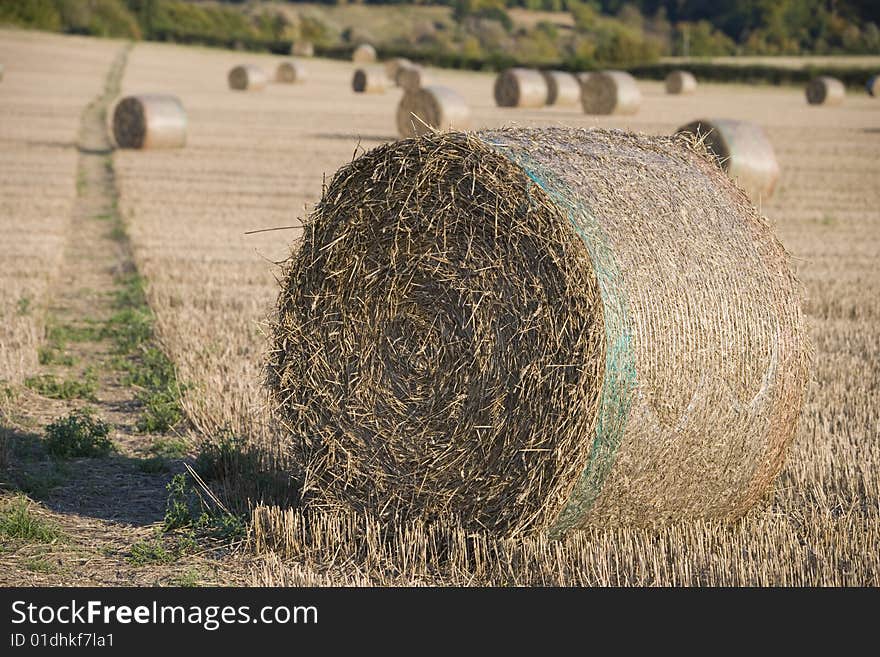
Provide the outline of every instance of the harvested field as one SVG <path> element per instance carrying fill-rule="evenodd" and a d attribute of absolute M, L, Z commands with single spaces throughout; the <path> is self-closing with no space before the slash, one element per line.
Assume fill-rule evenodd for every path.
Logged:
<path fill-rule="evenodd" d="M 333 514 L 304 535 L 299 511 L 262 511 L 250 537 L 260 557 L 249 565 L 248 581 L 261 584 L 332 583 L 537 584 L 880 584 L 880 443 L 878 437 L 880 374 L 880 205 L 877 100 L 853 93 L 844 104 L 817 110 L 806 105 L 802 89 L 700 83 L 700 94 L 669 98 L 662 83 L 639 81 L 643 101 L 637 116 L 585 116 L 579 108 L 497 109 L 491 74 L 436 70 L 433 82 L 456 90 L 470 106 L 473 128 L 495 128 L 515 120 L 519 125 L 621 128 L 663 135 L 700 116 L 749 120 L 764 126 L 782 168 L 774 195 L 760 207 L 789 251 L 806 292 L 805 315 L 815 354 L 807 400 L 790 453 L 772 492 L 743 519 L 732 523 L 695 521 L 654 529 L 590 529 L 558 544 L 539 540 L 504 543 L 482 534 L 463 539 L 455 527 L 433 529 L 449 543 L 468 539 L 486 546 L 476 552 L 456 548 L 445 562 L 409 558 L 424 544 L 420 527 L 394 535 L 385 530 L 346 529 L 347 519 Z M 189 117 L 188 142 L 183 150 L 113 153 L 121 205 L 138 267 L 145 278 L 161 344 L 186 386 L 182 404 L 195 441 L 230 430 L 277 454 L 284 437 L 266 415 L 261 366 L 267 344 L 266 321 L 278 294 L 276 262 L 286 258 L 300 231 L 293 229 L 245 235 L 248 230 L 296 226 L 319 199 L 323 181 L 358 153 L 396 138 L 395 111 L 401 92 L 355 95 L 351 90 L 352 63 L 310 59 L 308 85 L 273 85 L 260 94 L 230 94 L 224 74 L 241 60 L 239 53 L 139 42 L 130 53 L 121 91 L 127 95 L 157 89 L 179 96 Z M 57 144 L 73 141 L 79 112 L 98 92 L 118 44 L 7 31 L 0 41 L 0 60 L 13 61 L 7 51 L 35 52 L 74 43 L 83 68 L 77 83 L 61 75 L 52 86 L 21 79 L 7 66 L 0 103 L 2 140 L 14 142 L 14 157 L 4 160 L 4 193 L 0 218 L 3 251 L 2 331 L 12 331 L 16 341 L 0 340 L 0 367 L 12 385 L 32 373 L 41 332 L 40 318 L 16 315 L 22 291 L 39 300 L 66 230 L 65 213 L 75 192 L 76 151 Z M 242 582 L 240 567 L 229 560 L 228 574 L 218 565 L 210 581 Z M 254 55 L 251 60 L 272 71 L 283 58 Z M 49 56 L 32 74 L 50 76 L 58 56 Z M 516 557 L 475 562 L 468 555 L 490 554 Z M 72 571 L 65 576 L 70 583 L 86 581 L 83 574 Z M 31 580 L 11 570 L 21 584 Z"/>

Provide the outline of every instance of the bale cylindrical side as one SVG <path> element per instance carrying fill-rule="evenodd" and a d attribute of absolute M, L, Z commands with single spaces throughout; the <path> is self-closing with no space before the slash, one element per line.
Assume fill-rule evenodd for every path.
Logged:
<path fill-rule="evenodd" d="M 339 169 L 306 224 L 303 237 L 284 268 L 266 375 L 274 406 L 289 433 L 290 448 L 310 480 L 304 504 L 364 510 L 383 518 L 459 519 L 465 526 L 507 534 L 546 530 L 553 534 L 598 523 L 650 523 L 689 517 L 739 516 L 765 494 L 781 467 L 796 426 L 806 388 L 809 351 L 796 282 L 785 251 L 759 213 L 695 143 L 686 139 L 567 128 L 533 128 L 428 134 L 383 145 Z"/>
<path fill-rule="evenodd" d="M 880 75 L 873 75 L 868 81 L 866 85 L 866 89 L 869 95 L 873 97 L 880 97 Z M 1 71 L 0 75 L 2 75 Z"/>
<path fill-rule="evenodd" d="M 521 68 L 511 68 L 500 73 L 496 78 L 494 86 L 494 96 L 496 103 L 499 107 L 527 107 L 531 108 L 542 107 L 547 103 L 548 91 L 547 83 L 544 77 L 539 71 Z"/>
<path fill-rule="evenodd" d="M 430 77 L 422 67 L 413 65 L 402 66 L 398 69 L 396 77 L 396 84 L 407 92 L 414 91 L 431 84 Z"/>
<path fill-rule="evenodd" d="M 355 70 L 352 79 L 352 88 L 355 93 L 385 93 L 388 82 L 384 69 L 375 67 L 363 67 Z"/>
<path fill-rule="evenodd" d="M 710 153 L 714 155 L 722 169 L 737 183 L 756 204 L 770 197 L 773 192 L 780 173 L 780 169 L 772 145 L 759 125 L 749 122 L 725 119 L 701 119 L 679 127 L 676 134 L 691 134 L 701 139 Z"/>
<path fill-rule="evenodd" d="M 602 71 L 591 74 L 582 85 L 581 99 L 584 112 L 588 114 L 635 114 L 639 109 L 642 98 L 637 82 L 630 74 L 622 71 Z"/>
<path fill-rule="evenodd" d="M 147 149 L 166 148 L 177 148 L 185 146 L 187 134 L 187 115 L 179 99 L 173 95 L 143 94 L 123 98 L 114 108 L 112 124 L 114 138 L 119 148 Z"/>
<path fill-rule="evenodd" d="M 470 108 L 462 97 L 452 89 L 442 86 L 428 86 L 406 92 L 397 107 L 396 121 L 399 134 L 405 138 L 425 134 L 434 130 L 447 130 L 451 129 L 464 130 L 470 128 L 471 117 Z"/>
<path fill-rule="evenodd" d="M 691 73 L 687 71 L 677 70 L 669 73 L 665 80 L 665 89 L 668 94 L 690 94 L 695 92 L 697 88 L 697 82 L 695 76 Z"/>
<path fill-rule="evenodd" d="M 294 56 L 305 57 L 310 57 L 314 56 L 314 45 L 308 41 L 299 41 L 292 44 L 291 47 L 290 54 Z"/>
<path fill-rule="evenodd" d="M 580 83 L 576 77 L 569 73 L 561 71 L 542 71 L 544 77 L 548 88 L 547 105 L 566 106 L 576 106 L 580 101 L 580 93 L 581 95 Z"/>
<path fill-rule="evenodd" d="M 807 102 L 812 105 L 836 105 L 843 102 L 845 95 L 845 85 L 838 79 L 827 76 L 819 76 L 811 80 L 808 84 L 805 91 Z"/>
<path fill-rule="evenodd" d="M 406 58 L 398 57 L 399 58 L 394 58 L 385 62 L 385 69 L 386 75 L 391 82 L 397 84 L 397 74 L 400 68 L 404 66 L 414 66 L 413 62 Z"/>
<path fill-rule="evenodd" d="M 276 82 L 283 83 L 297 83 L 305 81 L 307 75 L 305 67 L 302 63 L 294 61 L 284 61 L 279 64 L 276 70 Z"/>
<path fill-rule="evenodd" d="M 252 65 L 241 65 L 235 67 L 229 71 L 228 76 L 229 87 L 234 90 L 242 90 L 255 91 L 264 89 L 268 83 L 268 79 L 265 72 L 262 68 Z"/>
<path fill-rule="evenodd" d="M 371 45 L 367 43 L 362 43 L 355 48 L 352 54 L 352 61 L 356 63 L 362 63 L 364 64 L 376 62 L 377 56 L 375 48 Z"/>

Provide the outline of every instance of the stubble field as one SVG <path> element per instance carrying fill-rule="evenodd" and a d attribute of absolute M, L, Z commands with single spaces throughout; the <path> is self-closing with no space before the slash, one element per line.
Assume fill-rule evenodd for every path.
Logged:
<path fill-rule="evenodd" d="M 808 107 L 800 89 L 705 84 L 691 97 L 666 96 L 660 83 L 641 82 L 644 104 L 635 117 L 591 117 L 574 108 L 505 111 L 494 106 L 491 74 L 432 71 L 434 80 L 457 89 L 472 107 L 475 128 L 515 124 L 613 127 L 663 135 L 698 117 L 726 117 L 756 121 L 766 129 L 783 171 L 775 195 L 761 207 L 792 256 L 805 290 L 805 308 L 815 352 L 810 389 L 794 445 L 772 495 L 744 519 L 734 522 L 683 521 L 672 527 L 593 529 L 555 543 L 541 538 L 511 541 L 468 535 L 455 528 L 412 526 L 391 531 L 363 518 L 302 516 L 299 511 L 265 506 L 257 509 L 243 545 L 213 558 L 214 581 L 223 581 L 224 567 L 237 574 L 229 580 L 269 584 L 590 584 L 877 585 L 880 581 L 880 205 L 880 101 L 852 91 L 841 107 Z M 260 366 L 267 341 L 263 330 L 278 292 L 276 263 L 287 257 L 300 232 L 295 228 L 320 196 L 324 181 L 359 152 L 395 138 L 394 114 L 400 91 L 393 88 L 383 95 L 356 95 L 350 91 L 351 64 L 309 59 L 305 84 L 271 86 L 259 93 L 233 93 L 226 86 L 226 71 L 237 63 L 255 63 L 273 73 L 279 57 L 140 43 L 129 52 L 120 93 L 165 92 L 179 95 L 189 117 L 188 147 L 174 151 L 115 151 L 112 157 L 121 216 L 156 324 L 156 337 L 183 387 L 184 435 L 192 454 L 202 441 L 232 433 L 267 455 L 262 467 L 283 468 L 285 437 L 267 413 Z M 82 108 L 100 92 L 111 61 L 123 43 L 0 31 L 0 57 L 9 71 L 0 86 L 0 137 L 4 148 L 0 226 L 0 380 L 8 389 L 5 428 L 17 430 L 34 396 L 16 393 L 35 364 L 45 329 L 39 312 L 20 312 L 22 304 L 41 309 L 63 248 L 70 206 L 76 194 L 76 128 Z M 70 71 L 61 83 L 47 79 L 45 70 L 61 57 Z M 63 570 L 53 582 L 77 582 L 77 574 Z M 18 544 L 4 539 L 13 566 Z M 27 569 L 19 564 L 19 583 L 30 581 Z M 247 235 L 248 230 L 294 227 Z M 65 515 L 45 510 L 63 525 Z"/>

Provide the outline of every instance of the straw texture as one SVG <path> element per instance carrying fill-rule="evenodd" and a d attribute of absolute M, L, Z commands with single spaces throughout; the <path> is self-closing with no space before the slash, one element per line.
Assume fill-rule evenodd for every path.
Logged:
<path fill-rule="evenodd" d="M 545 530 L 554 535 L 595 523 L 652 523 L 685 516 L 736 516 L 758 501 L 779 471 L 794 431 L 806 384 L 808 352 L 796 283 L 786 253 L 755 209 L 696 144 L 681 137 L 653 137 L 593 129 L 536 128 L 433 134 L 381 146 L 338 170 L 306 225 L 302 241 L 285 266 L 266 373 L 273 402 L 290 435 L 290 447 L 304 469 L 304 497 L 309 507 L 369 510 L 384 518 L 455 517 L 471 528 L 490 528 L 506 535 Z"/>
<path fill-rule="evenodd" d="M 576 106 L 580 101 L 580 83 L 576 77 L 569 73 L 561 71 L 542 71 L 544 77 L 548 88 L 547 105 L 568 106 Z"/>
<path fill-rule="evenodd" d="M 603 71 L 592 73 L 582 84 L 581 99 L 584 112 L 588 114 L 635 114 L 640 106 L 642 97 L 636 81 L 630 74 L 622 71 Z"/>
<path fill-rule="evenodd" d="M 494 86 L 494 97 L 498 107 L 542 107 L 547 103 L 548 93 L 547 83 L 544 77 L 539 71 L 520 68 L 512 68 L 501 72 L 496 78 Z"/>
<path fill-rule="evenodd" d="M 414 91 L 431 84 L 430 78 L 422 67 L 413 65 L 406 65 L 398 68 L 396 79 L 396 84 L 407 92 Z"/>
<path fill-rule="evenodd" d="M 252 65 L 243 65 L 235 67 L 229 71 L 228 76 L 229 87 L 234 90 L 242 90 L 255 91 L 264 89 L 268 81 L 267 76 L 263 69 Z"/>
<path fill-rule="evenodd" d="M 114 139 L 119 147 L 137 149 L 176 148 L 185 146 L 187 135 L 187 115 L 179 99 L 171 95 L 145 94 L 126 97 L 116 104 L 113 114 L 112 124 Z"/>
<path fill-rule="evenodd" d="M 303 64 L 293 61 L 280 62 L 276 70 L 276 82 L 283 83 L 291 83 L 304 82 L 307 76 L 306 70 Z"/>
<path fill-rule="evenodd" d="M 372 63 L 376 62 L 377 56 L 376 50 L 372 45 L 364 43 L 357 46 L 352 53 L 352 61 L 356 63 Z"/>
<path fill-rule="evenodd" d="M 440 130 L 457 129 L 461 130 L 470 128 L 471 117 L 470 108 L 462 97 L 452 89 L 437 85 L 426 87 L 405 93 L 397 108 L 396 121 L 399 134 L 403 137 L 412 137 L 430 132 L 431 128 Z"/>
<path fill-rule="evenodd" d="M 824 76 L 819 76 L 811 80 L 807 86 L 805 92 L 808 103 L 812 105 L 837 105 L 842 103 L 845 97 L 845 86 L 840 80 L 832 77 Z"/>
<path fill-rule="evenodd" d="M 693 135 L 702 140 L 708 151 L 715 156 L 720 166 L 746 193 L 757 204 L 771 196 L 780 174 L 780 169 L 772 145 L 759 125 L 749 122 L 726 119 L 700 119 L 680 127 L 676 133 Z"/>
<path fill-rule="evenodd" d="M 668 94 L 690 94 L 695 92 L 697 88 L 697 81 L 693 74 L 689 72 L 680 70 L 670 72 L 665 80 L 665 89 Z"/>
<path fill-rule="evenodd" d="M 363 67 L 355 70 L 352 79 L 352 88 L 355 93 L 384 93 L 389 82 L 385 74 L 384 69 L 377 67 Z"/>

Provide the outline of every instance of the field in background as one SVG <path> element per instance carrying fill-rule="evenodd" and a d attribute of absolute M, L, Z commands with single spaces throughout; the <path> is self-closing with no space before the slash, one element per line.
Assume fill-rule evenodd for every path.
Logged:
<path fill-rule="evenodd" d="M 326 533 L 304 537 L 299 514 L 262 509 L 250 537 L 262 555 L 251 569 L 252 581 L 263 584 L 330 583 L 415 583 L 880 584 L 880 267 L 880 161 L 880 103 L 852 92 L 840 108 L 808 107 L 800 89 L 705 84 L 691 97 L 667 97 L 660 83 L 642 82 L 644 104 L 636 117 L 586 117 L 578 109 L 502 110 L 493 105 L 492 75 L 436 70 L 433 79 L 457 89 L 472 107 L 475 128 L 509 124 L 599 126 L 667 134 L 693 118 L 722 116 L 756 121 L 766 128 L 783 170 L 775 196 L 762 207 L 791 253 L 807 294 L 806 308 L 816 353 L 812 384 L 795 445 L 771 499 L 737 524 L 687 523 L 661 530 L 595 530 L 553 545 L 539 540 L 514 544 L 421 527 L 410 528 L 409 541 L 388 545 L 374 538 L 382 532 L 332 517 L 313 524 Z M 299 232 L 295 229 L 246 235 L 245 231 L 296 225 L 320 197 L 323 181 L 359 152 L 395 138 L 394 113 L 400 91 L 361 97 L 350 92 L 351 64 L 316 59 L 308 62 L 309 82 L 251 94 L 233 93 L 226 88 L 226 71 L 244 61 L 274 70 L 278 57 L 141 43 L 130 52 L 121 93 L 162 91 L 177 94 L 189 112 L 188 147 L 175 152 L 114 152 L 120 207 L 157 322 L 158 337 L 185 387 L 182 402 L 196 441 L 231 432 L 276 454 L 285 441 L 265 412 L 260 365 L 266 338 L 261 331 L 277 295 L 276 263 L 286 257 Z M 29 191 L 1 209 L 0 231 L 17 230 L 16 240 L 3 240 L 0 255 L 34 259 L 0 271 L 5 290 L 25 281 L 37 307 L 44 284 L 27 282 L 51 277 L 54 256 L 63 240 L 65 208 L 75 191 L 75 158 L 71 130 L 82 106 L 97 93 L 116 44 L 85 68 L 76 95 L 66 94 L 53 147 L 38 143 L 50 129 L 30 137 L 8 132 L 8 113 L 40 116 L 50 98 L 20 99 L 43 87 L 36 71 L 14 72 L 9 55 L 17 39 L 46 39 L 46 44 L 78 53 L 80 40 L 2 31 L 0 53 L 10 62 L 0 92 L 0 130 L 9 143 L 14 170 Z M 37 355 L 40 315 L 26 322 L 25 338 L 3 343 L 13 388 Z M 460 548 L 440 567 L 431 557 L 432 530 Z M 4 326 L 18 326 L 17 298 L 8 298 L 0 308 Z M 60 194 L 53 206 L 37 206 L 52 197 L 45 192 Z M 44 163 L 59 176 L 46 183 Z M 32 222 L 50 216 L 52 227 Z"/>

